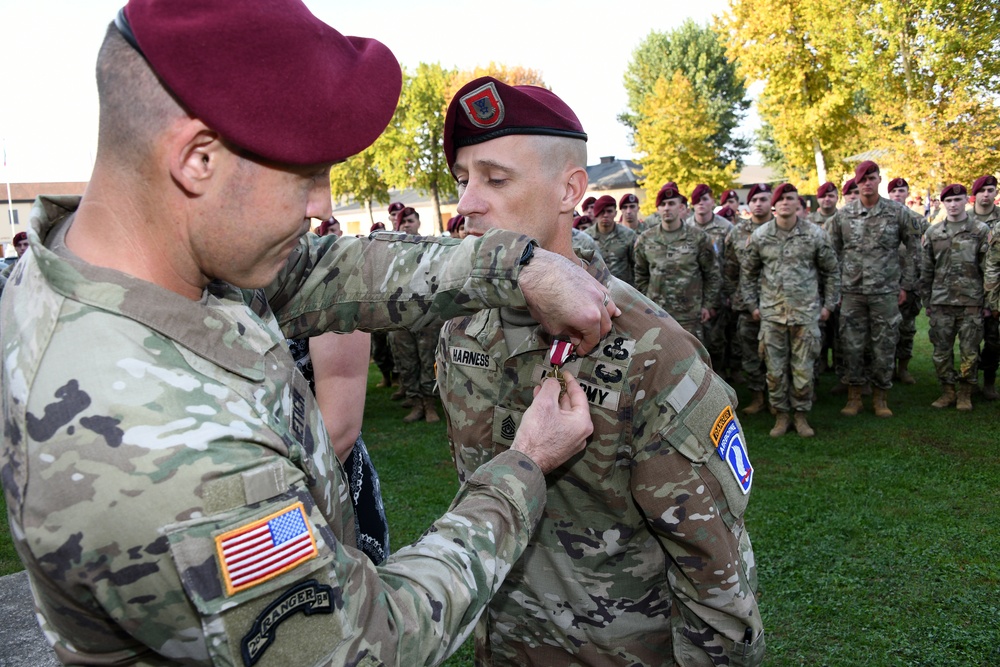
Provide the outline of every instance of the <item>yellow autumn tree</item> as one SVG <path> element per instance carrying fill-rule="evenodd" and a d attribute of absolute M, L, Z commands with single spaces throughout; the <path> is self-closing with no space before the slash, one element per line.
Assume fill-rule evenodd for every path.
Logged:
<path fill-rule="evenodd" d="M 662 184 L 668 181 L 675 181 L 683 194 L 687 194 L 699 183 L 708 184 L 717 194 L 731 187 L 738 175 L 735 160 L 723 167 L 719 166 L 713 138 L 719 130 L 702 98 L 696 95 L 690 82 L 679 70 L 669 79 L 664 76 L 658 78 L 651 91 L 641 103 L 634 137 L 643 186 L 646 196 L 642 212 L 647 214 L 655 210 L 655 196 Z"/>

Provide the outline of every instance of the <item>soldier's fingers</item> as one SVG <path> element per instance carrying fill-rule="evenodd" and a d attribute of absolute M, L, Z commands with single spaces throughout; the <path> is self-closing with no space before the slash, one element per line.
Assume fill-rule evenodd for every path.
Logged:
<path fill-rule="evenodd" d="M 565 372 L 563 374 L 566 386 L 566 391 L 564 395 L 560 397 L 560 406 L 562 409 L 569 410 L 576 412 L 585 412 L 589 414 L 589 405 L 587 401 L 587 396 L 585 392 L 572 374 Z"/>

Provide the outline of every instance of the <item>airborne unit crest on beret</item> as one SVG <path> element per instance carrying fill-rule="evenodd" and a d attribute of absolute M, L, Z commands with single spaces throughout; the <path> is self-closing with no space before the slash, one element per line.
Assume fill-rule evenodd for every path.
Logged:
<path fill-rule="evenodd" d="M 484 129 L 495 127 L 503 121 L 504 115 L 504 106 L 495 86 L 491 81 L 459 98 L 460 103 L 470 121 L 476 126 Z"/>

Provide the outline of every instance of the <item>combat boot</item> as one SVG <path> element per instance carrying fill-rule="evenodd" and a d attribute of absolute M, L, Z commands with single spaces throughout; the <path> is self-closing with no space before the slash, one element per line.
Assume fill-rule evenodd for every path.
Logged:
<path fill-rule="evenodd" d="M 809 424 L 806 417 L 806 412 L 797 412 L 794 413 L 793 421 L 794 419 L 794 426 L 798 434 L 802 437 L 814 437 L 815 432 Z"/>
<path fill-rule="evenodd" d="M 861 399 L 862 386 L 848 385 L 847 390 L 848 398 L 845 407 L 841 410 L 841 414 L 845 416 L 855 416 L 859 414 L 862 409 L 862 397 Z"/>
<path fill-rule="evenodd" d="M 849 389 L 849 385 L 845 384 L 842 379 L 838 379 L 837 384 L 831 389 L 830 394 L 835 396 L 838 395 L 842 395 L 848 393 Z"/>
<path fill-rule="evenodd" d="M 780 437 L 786 433 L 791 423 L 791 420 L 788 412 L 781 411 L 777 413 L 776 421 L 774 426 L 770 432 L 770 437 Z"/>
<path fill-rule="evenodd" d="M 892 417 L 893 415 L 887 404 L 887 390 L 878 388 L 873 388 L 873 406 L 874 412 L 877 417 L 884 418 Z"/>
<path fill-rule="evenodd" d="M 420 398 L 418 397 L 407 396 L 400 404 L 401 407 L 412 407 L 420 402 Z"/>
<path fill-rule="evenodd" d="M 992 401 L 996 400 L 1000 397 L 995 386 L 996 378 L 996 371 L 992 372 L 984 372 L 984 385 L 982 391 L 982 395 L 985 400 Z"/>
<path fill-rule="evenodd" d="M 898 366 L 897 375 L 898 379 L 901 384 L 911 385 L 916 384 L 916 380 L 908 370 L 910 359 L 900 359 L 898 362 Z"/>
<path fill-rule="evenodd" d="M 414 400 L 414 403 L 409 415 L 408 413 L 403 419 L 403 423 L 412 423 L 420 421 L 423 419 L 425 414 L 423 401 L 418 398 Z"/>
<path fill-rule="evenodd" d="M 427 423 L 436 423 L 441 420 L 436 411 L 435 402 L 435 397 L 427 397 L 423 397 L 424 418 Z"/>
<path fill-rule="evenodd" d="M 960 411 L 972 411 L 972 403 L 971 399 L 972 385 L 968 383 L 962 383 L 958 386 L 956 408 Z"/>
<path fill-rule="evenodd" d="M 955 386 L 952 384 L 945 384 L 942 388 L 942 395 L 931 404 L 932 407 L 940 409 L 946 408 L 956 403 L 956 397 Z"/>
<path fill-rule="evenodd" d="M 390 399 L 394 401 L 403 399 L 407 395 L 404 387 L 401 384 L 398 389 L 392 394 L 391 393 Z"/>
<path fill-rule="evenodd" d="M 741 411 L 747 415 L 752 415 L 757 414 L 764 410 L 765 406 L 764 391 L 754 391 L 752 402 Z"/>

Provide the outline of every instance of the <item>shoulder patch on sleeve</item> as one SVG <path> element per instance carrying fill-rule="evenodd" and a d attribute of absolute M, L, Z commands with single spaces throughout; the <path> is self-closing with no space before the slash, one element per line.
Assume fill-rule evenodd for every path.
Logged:
<path fill-rule="evenodd" d="M 318 555 L 317 544 L 301 501 L 268 516 L 215 536 L 215 543 L 220 569 L 229 596 L 278 576 L 313 558 Z"/>
<path fill-rule="evenodd" d="M 242 639 L 240 648 L 245 667 L 251 667 L 258 662 L 274 641 L 277 627 L 291 616 L 300 612 L 307 616 L 333 613 L 333 590 L 331 586 L 321 584 L 314 579 L 310 579 L 292 587 L 268 605 L 256 618 L 250 630 Z"/>
<path fill-rule="evenodd" d="M 744 495 L 749 493 L 752 485 L 753 471 L 745 446 L 743 436 L 736 421 L 732 406 L 727 405 L 715 420 L 710 433 L 712 441 L 715 445 L 717 453 L 735 477 Z"/>

